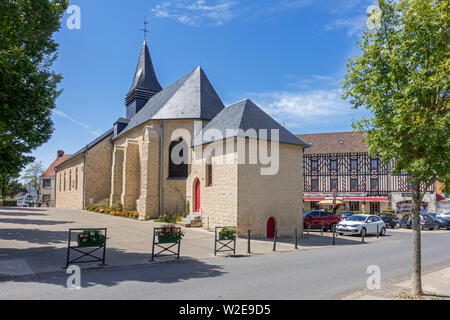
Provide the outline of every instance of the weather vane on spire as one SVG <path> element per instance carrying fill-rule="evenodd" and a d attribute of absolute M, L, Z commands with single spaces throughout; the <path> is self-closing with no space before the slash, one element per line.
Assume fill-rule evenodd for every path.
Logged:
<path fill-rule="evenodd" d="M 144 29 L 140 29 L 144 32 L 144 40 L 146 41 L 147 32 L 148 34 L 149 32 L 147 29 L 147 24 L 149 23 L 148 21 L 144 19 Z"/>

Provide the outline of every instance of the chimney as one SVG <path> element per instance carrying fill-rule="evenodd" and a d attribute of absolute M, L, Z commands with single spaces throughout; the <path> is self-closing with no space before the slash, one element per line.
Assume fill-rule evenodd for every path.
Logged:
<path fill-rule="evenodd" d="M 59 158 L 63 156 L 64 155 L 64 151 L 60 150 L 58 150 L 57 153 L 57 157 Z"/>

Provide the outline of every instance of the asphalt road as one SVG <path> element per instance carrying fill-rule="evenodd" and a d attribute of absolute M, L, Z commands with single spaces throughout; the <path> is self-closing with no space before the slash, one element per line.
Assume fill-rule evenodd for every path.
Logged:
<path fill-rule="evenodd" d="M 83 270 L 81 276 L 81 290 L 66 289 L 67 274 L 63 271 L 59 274 L 24 277 L 0 282 L 0 299 L 133 299 L 204 299 L 209 300 L 234 299 L 331 299 L 343 292 L 366 285 L 367 277 L 367 266 L 376 265 L 380 267 L 382 280 L 407 274 L 411 267 L 412 233 L 392 232 L 390 239 L 373 243 L 262 256 L 214 259 L 199 261 L 186 261 L 148 266 L 98 270 Z M 423 234 L 422 247 L 424 267 L 450 261 L 450 232 Z"/>

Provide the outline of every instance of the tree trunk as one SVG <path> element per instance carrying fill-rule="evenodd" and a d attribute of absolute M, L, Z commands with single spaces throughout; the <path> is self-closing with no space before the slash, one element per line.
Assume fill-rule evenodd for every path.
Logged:
<path fill-rule="evenodd" d="M 423 291 L 422 291 L 421 268 L 422 270 L 421 261 L 421 234 L 420 217 L 421 209 L 422 197 L 420 189 L 420 185 L 414 185 L 413 198 L 412 217 L 413 221 L 412 225 L 413 231 L 413 258 L 412 279 L 411 293 L 413 296 L 417 296 L 422 295 Z"/>

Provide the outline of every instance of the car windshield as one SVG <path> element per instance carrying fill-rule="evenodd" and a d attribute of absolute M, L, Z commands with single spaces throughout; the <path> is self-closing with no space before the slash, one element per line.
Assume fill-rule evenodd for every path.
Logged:
<path fill-rule="evenodd" d="M 365 216 L 356 216 L 354 215 L 350 217 L 346 220 L 348 221 L 352 221 L 363 222 L 367 219 L 366 218 Z"/>

